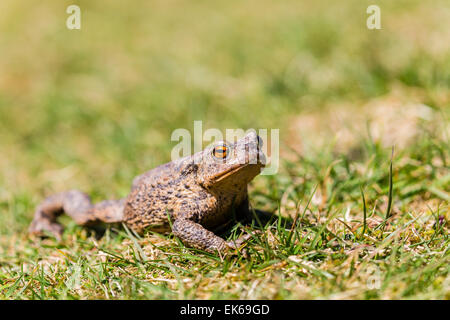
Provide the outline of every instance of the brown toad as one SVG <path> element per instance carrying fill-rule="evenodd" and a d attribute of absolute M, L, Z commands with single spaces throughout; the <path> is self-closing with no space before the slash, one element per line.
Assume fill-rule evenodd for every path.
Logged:
<path fill-rule="evenodd" d="M 146 230 L 161 232 L 171 231 L 187 245 L 196 248 L 210 252 L 225 252 L 230 248 L 236 248 L 236 243 L 227 242 L 210 231 L 229 223 L 233 217 L 233 209 L 237 216 L 246 217 L 249 211 L 247 184 L 260 173 L 265 164 L 265 158 L 261 148 L 262 140 L 253 131 L 235 143 L 221 142 L 198 153 L 162 165 L 135 178 L 129 195 L 125 199 L 104 201 L 93 205 L 88 195 L 79 191 L 68 191 L 53 195 L 44 200 L 37 208 L 29 230 L 31 233 L 41 235 L 48 231 L 60 239 L 63 229 L 57 221 L 57 217 L 64 212 L 70 216 L 80 225 L 90 225 L 100 222 L 113 223 L 122 222 L 140 235 Z"/>

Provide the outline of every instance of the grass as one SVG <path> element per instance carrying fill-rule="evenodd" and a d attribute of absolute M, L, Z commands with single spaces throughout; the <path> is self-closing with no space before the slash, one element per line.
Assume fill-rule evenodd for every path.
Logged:
<path fill-rule="evenodd" d="M 106 6 L 90 1 L 77 1 L 82 10 L 82 31 L 69 31 L 64 28 L 66 1 L 50 4 L 5 0 L 0 3 L 0 152 L 0 299 L 450 299 L 448 220 L 450 212 L 449 138 L 450 86 L 449 7 L 446 1 L 379 1 L 382 12 L 382 30 L 370 31 L 365 26 L 365 10 L 370 3 L 357 0 L 340 4 L 323 1 L 250 1 L 238 5 L 225 1 L 137 2 L 133 7 L 114 0 Z M 26 233 L 35 206 L 49 193 L 75 188 L 89 192 L 95 201 L 126 196 L 134 176 L 170 159 L 171 132 L 178 127 L 192 130 L 193 120 L 204 120 L 203 128 L 280 128 L 281 167 L 277 175 L 257 177 L 250 186 L 250 201 L 254 209 L 269 211 L 284 219 L 244 226 L 237 224 L 222 237 L 233 239 L 243 230 L 259 230 L 245 246 L 251 257 L 235 256 L 226 259 L 185 247 L 171 235 L 150 234 L 140 238 L 125 228 L 112 225 L 101 238 L 63 218 L 66 229 L 62 241 L 30 239 Z"/>

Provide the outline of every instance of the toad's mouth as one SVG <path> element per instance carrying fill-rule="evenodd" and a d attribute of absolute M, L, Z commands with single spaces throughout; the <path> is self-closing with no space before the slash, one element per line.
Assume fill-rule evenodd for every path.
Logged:
<path fill-rule="evenodd" d="M 250 165 L 249 164 L 245 164 L 243 165 L 239 164 L 234 166 L 233 166 L 226 170 L 212 177 L 212 180 L 215 182 L 219 182 L 224 180 L 228 177 L 233 175 L 243 169 Z"/>
<path fill-rule="evenodd" d="M 220 182 L 225 180 L 231 176 L 235 176 L 239 175 L 239 172 L 242 171 L 249 172 L 248 176 L 249 176 L 250 180 L 255 176 L 260 173 L 260 169 L 264 167 L 264 164 L 263 164 L 259 162 L 255 164 L 248 163 L 244 164 L 237 164 L 211 177 L 211 180 L 215 183 L 220 183 Z"/>

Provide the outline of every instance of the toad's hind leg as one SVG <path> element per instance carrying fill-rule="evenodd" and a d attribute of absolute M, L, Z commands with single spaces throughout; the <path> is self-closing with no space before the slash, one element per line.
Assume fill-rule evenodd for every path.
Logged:
<path fill-rule="evenodd" d="M 30 233 L 43 236 L 45 231 L 49 232 L 59 239 L 61 238 L 63 227 L 57 221 L 57 217 L 63 213 L 68 214 L 78 225 L 90 226 L 99 222 L 114 223 L 123 221 L 123 211 L 125 200 L 107 200 L 93 205 L 88 195 L 79 191 L 74 190 L 55 194 L 45 199 L 36 209 L 33 220 L 29 228 Z"/>

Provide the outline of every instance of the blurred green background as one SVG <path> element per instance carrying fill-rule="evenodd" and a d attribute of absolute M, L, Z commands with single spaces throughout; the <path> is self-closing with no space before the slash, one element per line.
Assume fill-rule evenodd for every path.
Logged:
<path fill-rule="evenodd" d="M 0 196 L 4 209 L 17 199 L 20 205 L 29 204 L 29 208 L 14 211 L 19 213 L 2 225 L 3 232 L 22 228 L 10 221 L 30 219 L 33 204 L 49 193 L 70 188 L 78 188 L 91 193 L 97 198 L 125 196 L 133 176 L 170 159 L 170 150 L 176 144 L 170 141 L 171 132 L 177 128 L 193 129 L 193 120 L 204 120 L 204 128 L 280 128 L 282 147 L 292 140 L 292 132 L 286 130 L 294 116 L 304 112 L 346 103 L 357 107 L 394 90 L 407 99 L 419 92 L 419 101 L 433 108 L 448 109 L 450 74 L 450 4 L 447 0 L 423 1 L 415 0 L 393 1 L 375 1 L 381 7 L 381 30 L 368 30 L 366 9 L 373 1 L 352 0 L 343 2 L 327 1 L 166 1 L 64 1 L 2 0 L 0 6 Z M 81 7 L 81 30 L 68 30 L 66 7 L 75 3 Z"/>
<path fill-rule="evenodd" d="M 0 0 L 0 299 L 134 298 L 333 299 L 391 299 L 396 298 L 449 299 L 448 237 L 450 174 L 450 0 L 370 0 L 188 1 Z M 203 129 L 252 128 L 280 129 L 280 170 L 278 175 L 257 177 L 250 185 L 250 201 L 255 208 L 293 217 L 303 211 L 292 242 L 284 227 L 267 226 L 262 237 L 263 241 L 250 243 L 251 259 L 222 261 L 218 258 L 189 252 L 170 236 L 148 235 L 137 242 L 124 231 L 111 228 L 99 239 L 64 216 L 66 229 L 62 243 L 49 238 L 41 241 L 28 237 L 26 231 L 37 204 L 52 193 L 76 188 L 91 194 L 94 201 L 127 196 L 133 177 L 171 159 L 171 133 L 178 128 L 193 130 L 193 120 L 203 120 Z M 74 4 L 81 8 L 81 30 L 66 29 L 67 7 Z M 369 30 L 366 25 L 368 5 L 377 4 L 381 10 L 381 30 Z M 373 290 L 364 285 L 372 275 L 365 267 L 375 267 L 381 274 L 381 290 Z M 388 166 L 394 144 L 393 171 Z M 143 250 L 149 259 L 136 257 Z"/>

